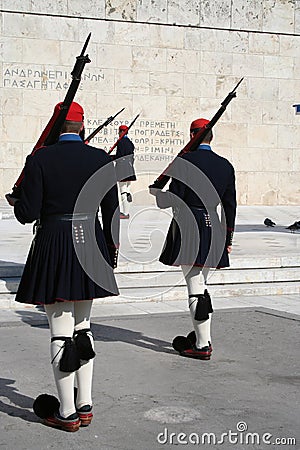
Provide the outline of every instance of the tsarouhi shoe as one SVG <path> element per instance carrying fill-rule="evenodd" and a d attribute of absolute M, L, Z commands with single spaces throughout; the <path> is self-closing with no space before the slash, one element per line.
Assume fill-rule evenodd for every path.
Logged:
<path fill-rule="evenodd" d="M 187 338 L 193 346 L 194 345 L 196 344 L 196 334 L 194 330 L 192 331 L 187 335 Z M 211 352 L 213 351 L 212 345 L 210 341 L 208 341 L 208 346 Z"/>
<path fill-rule="evenodd" d="M 81 423 L 80 419 L 77 413 L 75 413 L 71 415 L 66 418 L 64 418 L 58 413 L 54 413 L 53 416 L 44 419 L 44 424 L 48 426 L 61 429 L 65 431 L 71 432 L 75 432 L 79 430 Z"/>
<path fill-rule="evenodd" d="M 93 418 L 92 407 L 93 406 L 87 405 L 84 406 L 76 410 L 81 422 L 81 426 L 84 427 L 90 425 L 91 422 Z"/>
<path fill-rule="evenodd" d="M 193 346 L 192 348 L 188 349 L 185 350 L 180 353 L 182 357 L 183 356 L 197 359 L 206 360 L 210 360 L 211 354 L 212 353 L 209 347 L 207 346 L 200 349 L 196 348 L 198 347 Z"/>
<path fill-rule="evenodd" d="M 198 349 L 191 343 L 187 337 L 183 336 L 178 336 L 176 337 L 175 337 L 172 343 L 173 348 L 180 353 L 181 356 L 205 360 L 209 360 L 211 356 L 211 351 L 209 347 L 207 346 L 200 349 Z"/>

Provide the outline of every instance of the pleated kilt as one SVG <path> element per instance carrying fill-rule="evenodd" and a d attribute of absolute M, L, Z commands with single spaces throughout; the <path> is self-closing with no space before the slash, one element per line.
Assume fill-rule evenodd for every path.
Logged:
<path fill-rule="evenodd" d="M 124 157 L 121 157 L 115 160 L 115 167 L 117 179 L 119 181 L 125 182 L 126 181 L 135 181 L 137 180 L 134 167 L 134 159 L 133 155 L 128 155 Z"/>
<path fill-rule="evenodd" d="M 110 259 L 102 228 L 98 220 L 94 218 L 87 220 L 59 220 L 56 216 L 45 219 L 38 227 L 30 249 L 16 296 L 16 301 L 21 303 L 38 304 L 49 304 L 59 301 L 77 301 L 105 297 L 119 294 L 112 268 L 109 263 Z M 98 244 L 93 246 L 93 239 Z"/>
<path fill-rule="evenodd" d="M 175 266 L 186 265 L 190 265 L 213 268 L 220 268 L 229 267 L 229 259 L 227 250 L 225 244 L 225 233 L 226 229 L 220 221 L 216 209 L 208 213 L 205 209 L 196 207 L 187 207 L 187 209 L 177 208 L 173 208 L 173 218 L 169 227 L 164 246 L 159 261 L 166 265 Z"/>

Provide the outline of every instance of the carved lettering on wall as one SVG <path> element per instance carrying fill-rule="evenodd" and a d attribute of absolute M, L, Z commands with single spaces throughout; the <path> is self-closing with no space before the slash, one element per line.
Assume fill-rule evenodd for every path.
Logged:
<path fill-rule="evenodd" d="M 55 68 L 47 68 L 40 66 L 28 67 L 16 65 L 6 65 L 3 69 L 3 87 L 6 88 L 31 89 L 42 90 L 67 90 L 72 80 L 71 75 L 71 70 L 58 70 Z M 82 82 L 80 85 L 79 89 L 82 89 L 84 82 L 91 82 L 98 83 L 105 79 L 105 76 L 101 69 L 97 70 L 97 69 L 92 70 L 88 69 L 82 75 Z"/>
<path fill-rule="evenodd" d="M 152 161 L 161 162 L 168 162 L 172 160 L 178 152 L 187 142 L 184 138 L 183 132 L 181 131 L 178 123 L 169 121 L 154 121 L 141 119 L 135 122 L 128 135 L 134 144 L 135 148 L 135 154 L 136 162 L 148 162 Z M 116 120 L 100 131 L 91 142 L 90 144 L 108 151 L 118 138 L 118 127 L 122 124 L 129 125 L 130 121 L 122 121 Z M 107 119 L 87 119 L 86 124 L 86 136 L 90 135 L 98 126 Z"/>

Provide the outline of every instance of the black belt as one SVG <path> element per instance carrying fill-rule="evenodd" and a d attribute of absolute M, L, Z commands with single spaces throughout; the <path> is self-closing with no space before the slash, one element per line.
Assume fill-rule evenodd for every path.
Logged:
<path fill-rule="evenodd" d="M 216 211 L 216 207 L 209 207 L 209 209 L 205 208 L 207 207 L 202 206 L 190 205 L 186 205 L 190 207 L 188 208 L 200 210 L 207 212 L 210 211 L 210 212 L 212 211 Z"/>
<path fill-rule="evenodd" d="M 57 214 L 46 216 L 42 218 L 37 220 L 34 224 L 33 229 L 33 234 L 36 234 L 37 230 L 43 228 L 41 227 L 45 224 L 53 223 L 61 221 L 71 222 L 78 221 L 94 221 L 96 216 L 93 214 L 88 213 L 84 214 L 76 213 L 78 214 Z"/>
<path fill-rule="evenodd" d="M 95 214 L 85 213 L 87 214 L 81 213 L 78 213 L 74 214 L 58 214 L 46 216 L 40 219 L 41 224 L 50 222 L 54 221 L 78 221 L 76 220 L 83 221 L 94 220 L 96 216 Z"/>
<path fill-rule="evenodd" d="M 203 207 L 199 206 L 192 205 L 188 205 L 189 207 L 189 208 L 198 210 L 202 211 L 207 212 L 207 209 Z"/>

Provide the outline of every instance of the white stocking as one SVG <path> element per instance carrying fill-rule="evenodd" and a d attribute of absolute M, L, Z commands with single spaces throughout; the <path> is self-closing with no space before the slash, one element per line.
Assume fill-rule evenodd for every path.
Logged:
<path fill-rule="evenodd" d="M 93 363 L 90 361 L 83 365 L 78 371 L 69 373 L 60 371 L 59 364 L 63 349 L 64 341 L 60 340 L 55 340 L 50 344 L 51 354 L 52 366 L 60 403 L 60 413 L 62 417 L 67 417 L 76 412 L 74 400 L 74 388 L 75 374 L 78 382 L 78 396 L 81 401 L 87 400 L 85 404 L 91 405 L 91 382 L 93 367 Z M 51 338 L 60 336 L 65 337 L 72 337 L 75 329 L 90 328 L 90 313 L 92 300 L 77 302 L 59 302 L 49 305 L 45 305 L 45 309 L 48 319 L 51 334 Z M 84 389 L 81 387 L 85 385 Z"/>
<path fill-rule="evenodd" d="M 204 269 L 204 271 L 201 267 L 193 266 L 185 266 L 187 265 L 181 267 L 184 276 L 186 281 L 189 298 L 189 307 L 192 320 L 194 328 L 196 335 L 196 347 L 200 349 L 201 348 L 209 345 L 209 342 L 211 342 L 211 318 L 212 314 L 209 314 L 209 319 L 200 321 L 197 321 L 194 319 L 197 302 L 198 300 L 197 295 L 203 294 L 206 287 L 206 281 L 208 273 L 208 269 Z"/>
<path fill-rule="evenodd" d="M 130 194 L 130 182 L 119 182 L 120 194 L 121 199 L 120 203 L 120 210 L 123 214 L 128 215 L 129 213 L 129 204 L 127 196 L 127 194 Z"/>
<path fill-rule="evenodd" d="M 92 385 L 93 371 L 94 359 L 90 359 L 89 361 L 85 361 L 82 365 L 76 372 L 77 396 L 76 400 L 76 404 L 77 410 L 83 406 L 88 405 L 92 406 Z M 90 328 L 90 313 L 92 305 L 92 301 L 85 301 L 83 302 L 75 302 L 75 330 L 77 331 L 81 329 Z M 92 346 L 94 350 L 94 341 L 91 333 L 89 331 L 88 335 L 91 341 Z"/>

